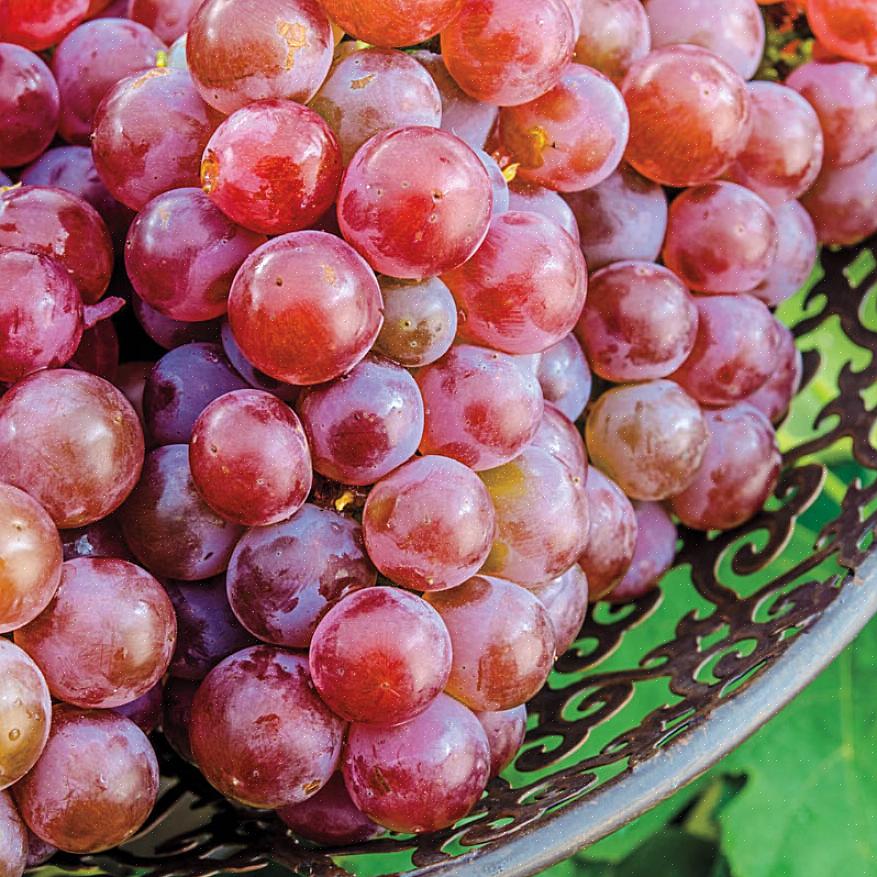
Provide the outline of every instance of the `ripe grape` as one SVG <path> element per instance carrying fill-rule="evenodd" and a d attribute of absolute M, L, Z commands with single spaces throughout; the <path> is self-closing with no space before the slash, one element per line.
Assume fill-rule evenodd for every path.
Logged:
<path fill-rule="evenodd" d="M 716 293 L 749 291 L 764 280 L 775 260 L 778 241 L 777 224 L 772 211 L 765 201 L 753 192 L 735 183 L 713 182 L 691 188 L 679 195 L 670 206 L 667 233 L 663 251 L 664 262 L 692 290 Z"/>
<path fill-rule="evenodd" d="M 488 711 L 506 710 L 525 703 L 543 686 L 551 669 L 555 655 L 555 636 L 550 616 L 541 602 L 532 594 L 511 582 L 477 575 L 457 588 L 428 594 L 426 598 L 438 612 L 449 631 L 453 650 L 453 659 L 446 691 L 473 710 Z"/>
<path fill-rule="evenodd" d="M 869 64 L 877 63 L 877 10 L 869 0 L 809 0 L 807 8 L 807 20 L 817 38 L 827 49 L 847 58 Z"/>
<path fill-rule="evenodd" d="M 637 540 L 633 558 L 627 571 L 619 584 L 603 598 L 609 602 L 618 603 L 637 599 L 656 586 L 662 575 L 672 567 L 676 555 L 677 533 L 676 527 L 663 505 L 658 502 L 634 502 L 637 524 Z"/>
<path fill-rule="evenodd" d="M 289 100 L 260 100 L 236 111 L 219 125 L 207 144 L 201 163 L 201 180 L 203 188 L 210 198 L 229 218 L 248 229 L 269 234 L 281 234 L 305 228 L 317 220 L 332 205 L 341 179 L 341 154 L 337 139 L 325 121 L 314 111 Z"/>
<path fill-rule="evenodd" d="M 350 727 L 342 766 L 347 789 L 354 804 L 376 823 L 392 830 L 408 833 L 422 833 L 448 827 L 466 815 L 481 797 L 488 779 L 491 759 L 487 737 L 476 716 L 463 705 L 445 694 L 440 694 L 425 711 L 408 723 L 393 727 L 357 723 Z"/>
<path fill-rule="evenodd" d="M 47 147 L 56 133 L 59 117 L 59 93 L 57 84 L 48 67 L 36 54 L 21 46 L 0 42 L 0 167 L 16 167 L 36 159 Z M 0 40 L 4 39 L 3 26 L 0 22 Z"/>
<path fill-rule="evenodd" d="M 590 397 L 592 386 L 592 376 L 582 348 L 574 334 L 570 333 L 542 353 L 537 371 L 537 375 L 545 401 L 550 403 L 571 421 L 577 420 L 581 415 Z"/>
<path fill-rule="evenodd" d="M 680 492 L 692 481 L 704 455 L 708 441 L 706 420 L 697 403 L 675 383 L 667 380 L 656 380 L 650 382 L 617 387 L 606 392 L 594 404 L 586 424 L 586 444 L 592 462 L 621 488 L 629 497 L 637 499 L 660 500 Z"/>
<path fill-rule="evenodd" d="M 483 244 L 466 263 L 442 276 L 457 304 L 460 317 L 457 336 L 462 340 L 514 354 L 538 353 L 561 341 L 573 328 L 582 310 L 587 292 L 587 269 L 580 251 L 573 240 L 550 220 L 537 213 L 507 212 L 494 218 Z"/>
<path fill-rule="evenodd" d="M 23 818 L 35 833 L 61 850 L 80 854 L 97 852 L 115 847 L 133 835 L 146 820 L 157 799 L 159 778 L 157 758 L 148 739 L 133 722 L 111 711 L 80 709 L 64 704 L 54 706 L 49 742 L 35 768 L 14 787 L 13 793 Z"/>
<path fill-rule="evenodd" d="M 22 877 L 28 861 L 28 832 L 8 792 L 0 791 L 0 877 Z"/>
<path fill-rule="evenodd" d="M 791 331 L 781 323 L 777 322 L 780 339 L 777 351 L 777 364 L 765 383 L 754 393 L 747 397 L 745 401 L 757 408 L 776 425 L 784 418 L 792 400 L 800 388 L 803 374 L 802 354 L 795 344 L 795 339 Z"/>
<path fill-rule="evenodd" d="M 822 165 L 824 150 L 824 141 L 819 119 L 811 104 L 792 89 L 774 82 L 758 81 L 747 84 L 752 106 L 752 130 L 745 147 L 727 173 L 728 178 L 749 188 L 775 208 L 803 194 L 814 182 Z"/>
<path fill-rule="evenodd" d="M 205 101 L 224 114 L 232 113 L 252 102 L 267 99 L 283 99 L 305 103 L 313 97 L 329 70 L 334 44 L 329 21 L 318 0 L 206 0 L 199 7 L 189 25 L 186 49 L 188 67 L 195 84 Z"/>
<path fill-rule="evenodd" d="M 378 334 L 382 320 L 382 300 L 375 276 L 364 260 L 345 242 L 325 232 L 305 231 L 275 238 L 249 255 L 235 278 L 229 300 L 229 322 L 236 341 L 247 360 L 255 367 L 276 379 L 299 385 L 323 383 L 349 371 L 366 355 Z"/>
<path fill-rule="evenodd" d="M 426 40 L 444 30 L 460 11 L 461 0 L 368 0 L 323 0 L 323 5 L 334 23 L 357 39 L 373 45 L 395 47 L 412 45 Z"/>
<path fill-rule="evenodd" d="M 591 272 L 613 262 L 627 260 L 655 261 L 658 257 L 666 233 L 668 210 L 666 196 L 662 187 L 644 178 L 626 164 L 622 164 L 617 170 L 598 186 L 580 192 L 566 193 L 564 197 L 576 220 L 582 251 Z"/>
<path fill-rule="evenodd" d="M 162 40 L 169 44 L 185 36 L 192 18 L 200 5 L 200 0 L 127 0 L 127 17 L 148 27 Z"/>
<path fill-rule="evenodd" d="M 133 407 L 142 426 L 143 420 L 142 400 L 146 379 L 154 366 L 153 362 L 133 361 L 120 364 L 114 383 Z"/>
<path fill-rule="evenodd" d="M 63 528 L 81 526 L 105 517 L 121 505 L 136 483 L 143 463 L 144 447 L 143 433 L 136 414 L 124 396 L 108 382 L 85 372 L 70 370 L 51 370 L 36 373 L 20 381 L 0 399 L 0 478 L 25 490 L 45 507 L 57 526 Z"/>
<path fill-rule="evenodd" d="M 573 61 L 595 68 L 619 85 L 632 63 L 647 55 L 652 47 L 648 19 L 639 0 L 589 0 L 581 4 L 581 17 L 577 31 L 578 36 L 574 49 Z"/>
<path fill-rule="evenodd" d="M 579 242 L 579 231 L 575 215 L 570 207 L 559 193 L 541 186 L 523 181 L 516 176 L 509 185 L 509 201 L 508 210 L 515 211 L 537 213 L 553 221 L 567 232 L 578 245 Z"/>
<path fill-rule="evenodd" d="M 90 10 L 90 0 L 30 0 L 26 2 L 19 0 L 0 0 L 0 41 L 19 44 L 33 51 L 46 49 L 55 44 L 86 17 Z"/>
<path fill-rule="evenodd" d="M 118 334 L 113 323 L 107 319 L 103 319 L 84 331 L 74 356 L 69 362 L 70 367 L 83 370 L 108 380 L 114 384 L 119 363 L 120 348 Z"/>
<path fill-rule="evenodd" d="M 306 657 L 266 646 L 255 646 L 232 655 L 214 668 L 202 683 L 192 703 L 190 734 L 193 757 L 207 780 L 225 796 L 254 808 L 273 809 L 308 799 L 327 783 L 339 762 L 344 725 L 317 696 L 313 688 Z"/>
<path fill-rule="evenodd" d="M 677 45 L 658 49 L 632 65 L 623 81 L 622 90 L 630 116 L 630 139 L 625 158 L 643 175 L 657 182 L 672 186 L 689 186 L 709 181 L 723 173 L 744 148 L 750 131 L 750 100 L 744 80 L 725 62 L 699 46 Z"/>
<path fill-rule="evenodd" d="M 475 346 L 461 344 L 452 347 L 445 356 L 418 372 L 417 379 L 423 398 L 425 413 L 424 434 L 420 446 L 421 453 L 452 457 L 477 471 L 496 467 L 513 459 L 535 436 L 542 418 L 543 397 L 535 374 L 522 368 L 515 357 Z"/>
<path fill-rule="evenodd" d="M 189 732 L 193 699 L 198 690 L 200 683 L 171 677 L 166 682 L 163 692 L 162 732 L 164 738 L 181 759 L 194 764 Z"/>
<path fill-rule="evenodd" d="M 160 313 L 141 299 L 135 293 L 131 293 L 130 301 L 134 315 L 146 334 L 161 347 L 169 350 L 195 342 L 219 342 L 221 323 L 220 319 L 198 322 L 188 322 L 175 320 Z"/>
<path fill-rule="evenodd" d="M 312 480 L 311 460 L 304 431 L 295 413 L 270 393 L 247 389 L 225 393 L 206 406 L 199 416 L 193 429 L 189 451 L 190 466 L 196 487 L 207 503 L 225 519 L 250 527 L 263 526 L 287 519 L 301 507 L 310 491 Z"/>
<path fill-rule="evenodd" d="M 160 583 L 143 569 L 129 562 L 112 558 L 78 558 L 64 563 L 59 588 L 45 611 L 29 624 L 15 631 L 15 642 L 33 658 L 42 670 L 54 697 L 76 706 L 109 708 L 127 703 L 143 695 L 159 681 L 168 668 L 176 642 L 176 621 L 172 604 Z"/>
<path fill-rule="evenodd" d="M 476 154 L 488 173 L 491 186 L 492 198 L 492 218 L 509 211 L 509 187 L 503 172 L 494 158 L 482 149 L 478 148 L 474 150 Z"/>
<path fill-rule="evenodd" d="M 154 198 L 141 210 L 128 233 L 125 254 L 126 269 L 132 285 L 140 298 L 166 316 L 176 320 L 195 322 L 213 319 L 226 313 L 228 296 L 234 276 L 247 256 L 266 241 L 266 237 L 234 224 L 222 213 L 200 189 L 184 188 L 169 191 Z"/>
<path fill-rule="evenodd" d="M 538 98 L 557 83 L 572 54 L 575 38 L 575 25 L 565 0 L 543 0 L 536 9 L 524 0 L 464 0 L 461 12 L 441 34 L 441 51 L 447 70 L 465 93 L 478 100 L 502 106 L 519 105 Z"/>
<path fill-rule="evenodd" d="M 338 222 L 344 236 L 377 272 L 405 279 L 418 279 L 451 270 L 466 261 L 479 247 L 487 232 L 492 207 L 490 182 L 487 172 L 473 151 L 455 136 L 434 128 L 419 126 L 384 132 L 370 139 L 356 154 L 345 172 L 338 198 Z"/>
<path fill-rule="evenodd" d="M 426 456 L 413 459 L 379 481 L 370 492 L 363 513 L 363 529 L 366 548 L 371 559 L 382 573 L 397 584 L 419 591 L 443 590 L 459 585 L 477 572 L 489 554 L 495 532 L 495 516 L 492 503 L 484 485 L 471 469 L 454 460 L 438 456 Z"/>
<path fill-rule="evenodd" d="M 696 297 L 695 302 L 699 313 L 698 330 L 692 353 L 672 377 L 694 398 L 704 405 L 725 406 L 742 400 L 762 386 L 775 369 L 778 359 L 779 333 L 776 320 L 763 303 L 748 295 Z M 636 497 L 649 499 L 658 497 Z"/>
<path fill-rule="evenodd" d="M 557 657 L 563 655 L 578 637 L 586 616 L 589 597 L 589 582 L 580 565 L 575 564 L 567 571 L 551 581 L 529 589 L 545 607 L 550 617 L 555 634 L 556 650 Z"/>
<path fill-rule="evenodd" d="M 270 377 L 254 368 L 244 356 L 235 339 L 228 321 L 224 320 L 221 327 L 220 334 L 221 343 L 226 357 L 237 372 L 252 388 L 268 392 L 280 399 L 291 404 L 298 398 L 299 388 Z"/>
<path fill-rule="evenodd" d="M 43 674 L 31 658 L 20 648 L 0 636 L 0 790 L 8 788 L 22 778 L 36 763 L 48 740 L 51 715 L 51 698 Z"/>
<path fill-rule="evenodd" d="M 351 485 L 372 484 L 411 458 L 416 451 L 423 435 L 424 421 L 423 401 L 416 382 L 409 372 L 391 361 L 370 354 L 347 374 L 332 382 L 303 390 L 296 405 L 312 452 L 314 470 L 327 477 Z"/>
<path fill-rule="evenodd" d="M 135 700 L 112 709 L 114 712 L 132 721 L 148 736 L 160 727 L 162 719 L 163 693 L 163 686 L 160 680 L 148 691 Z"/>
<path fill-rule="evenodd" d="M 120 519 L 124 536 L 135 557 L 154 574 L 188 581 L 204 579 L 225 571 L 235 545 L 242 534 L 243 528 L 225 521 L 209 508 L 197 492 L 190 473 L 187 445 L 177 444 L 157 448 L 146 456 L 141 479 L 120 512 Z"/>
<path fill-rule="evenodd" d="M 31 868 L 48 862 L 57 852 L 57 848 L 38 837 L 25 826 L 27 836 L 28 844 L 27 868 Z"/>
<path fill-rule="evenodd" d="M 376 572 L 365 551 L 360 524 L 353 518 L 307 503 L 289 521 L 248 531 L 236 546 L 227 572 L 227 592 L 231 608 L 244 627 L 255 636 L 268 643 L 306 650 L 318 624 L 327 611 L 346 595 L 375 584 Z"/>
<path fill-rule="evenodd" d="M 187 39 L 187 34 L 183 34 L 172 43 L 167 54 L 167 66 L 171 68 L 183 70 L 189 72 L 188 63 L 186 55 Z M 195 4 L 200 7 L 200 2 Z"/>
<path fill-rule="evenodd" d="M 445 284 L 439 278 L 426 278 L 420 281 L 404 281 L 382 276 L 379 281 L 384 303 L 384 322 L 373 348 L 403 366 L 413 368 L 430 364 L 445 354 L 453 342 L 457 329 L 457 309 L 453 297 Z"/>
<path fill-rule="evenodd" d="M 573 63 L 565 69 L 556 85 L 543 95 L 525 104 L 504 108 L 500 111 L 498 135 L 514 161 L 520 164 L 517 173 L 523 179 L 558 191 L 573 192 L 592 187 L 606 179 L 618 166 L 628 142 L 630 124 L 625 102 L 616 86 L 606 77 L 589 67 Z"/>
<path fill-rule="evenodd" d="M 110 557 L 124 560 L 135 561 L 124 541 L 117 517 L 112 515 L 83 527 L 63 530 L 61 534 L 64 561 L 80 557 Z"/>
<path fill-rule="evenodd" d="M 525 706 L 521 705 L 508 710 L 479 712 L 475 714 L 487 736 L 490 752 L 490 778 L 497 776 L 512 763 L 523 741 L 526 732 L 527 714 Z"/>
<path fill-rule="evenodd" d="M 588 463 L 584 443 L 580 434 L 574 423 L 550 403 L 546 403 L 539 429 L 530 446 L 538 447 L 560 460 L 567 468 L 572 476 L 579 479 L 583 486 L 588 478 Z"/>

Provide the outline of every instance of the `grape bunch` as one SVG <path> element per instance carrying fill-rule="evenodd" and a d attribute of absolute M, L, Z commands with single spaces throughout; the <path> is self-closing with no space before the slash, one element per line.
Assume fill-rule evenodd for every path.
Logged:
<path fill-rule="evenodd" d="M 0 855 L 0 877 L 17 877 L 58 850 L 86 855 L 122 844 L 147 821 L 159 791 L 159 767 L 149 736 L 158 733 L 232 802 L 274 812 L 296 835 L 321 844 L 354 844 L 387 832 L 439 831 L 467 815 L 523 743 L 529 702 L 577 636 L 590 602 L 637 600 L 673 565 L 679 525 L 705 532 L 733 528 L 756 515 L 777 484 L 782 462 L 775 433 L 802 381 L 800 352 L 772 311 L 808 280 L 820 245 L 853 245 L 877 231 L 877 7 L 869 0 L 807 0 L 804 63 L 765 64 L 765 17 L 752 0 L 0 0 Z"/>

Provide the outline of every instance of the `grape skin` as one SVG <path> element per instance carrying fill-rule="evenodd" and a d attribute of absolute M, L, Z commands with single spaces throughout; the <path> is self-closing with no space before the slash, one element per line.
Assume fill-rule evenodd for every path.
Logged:
<path fill-rule="evenodd" d="M 499 775 L 514 759 L 524 739 L 526 730 L 527 716 L 526 706 L 521 705 L 508 710 L 477 712 L 475 714 L 486 734 L 490 750 L 490 774 L 491 778 Z"/>
<path fill-rule="evenodd" d="M 543 416 L 538 430 L 530 445 L 548 452 L 565 465 L 569 472 L 581 485 L 585 484 L 589 474 L 587 454 L 581 435 L 573 422 L 551 403 L 545 403 Z"/>
<path fill-rule="evenodd" d="M 550 403 L 568 419 L 574 422 L 581 416 L 590 397 L 592 386 L 592 375 L 583 351 L 575 335 L 571 333 L 541 353 L 537 374 L 546 404 Z"/>
<path fill-rule="evenodd" d="M 547 583 L 529 589 L 545 607 L 550 617 L 555 634 L 556 652 L 558 657 L 564 654 L 578 637 L 586 616 L 589 599 L 589 582 L 580 564 L 574 564 L 569 570 Z"/>
<path fill-rule="evenodd" d="M 28 837 L 27 830 L 8 792 L 0 791 L 0 877 L 22 877 L 27 864 L 28 854 Z"/>
<path fill-rule="evenodd" d="M 747 402 L 757 408 L 777 426 L 785 416 L 793 399 L 800 389 L 803 373 L 802 355 L 795 343 L 795 339 L 791 331 L 784 325 L 778 322 L 777 326 L 780 336 L 777 354 L 778 362 L 771 376 L 757 391 L 746 398 Z"/>

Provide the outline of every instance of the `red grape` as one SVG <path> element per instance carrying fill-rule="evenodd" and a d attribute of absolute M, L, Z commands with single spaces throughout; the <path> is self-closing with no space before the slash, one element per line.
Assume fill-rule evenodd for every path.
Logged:
<path fill-rule="evenodd" d="M 46 49 L 55 44 L 86 17 L 90 9 L 90 0 L 0 0 L 0 41 L 15 43 L 35 51 Z"/>
<path fill-rule="evenodd" d="M 795 338 L 786 326 L 778 322 L 777 326 L 780 336 L 777 354 L 778 362 L 774 370 L 765 383 L 754 393 L 747 397 L 745 401 L 757 408 L 770 420 L 775 424 L 779 423 L 784 417 L 793 398 L 800 388 L 803 374 L 802 354 L 795 344 Z"/>
<path fill-rule="evenodd" d="M 133 722 L 111 711 L 79 709 L 60 703 L 54 707 L 50 738 L 42 756 L 33 770 L 13 788 L 15 799 L 28 826 L 41 837 L 60 849 L 79 854 L 102 851 L 117 846 L 135 833 L 146 820 L 157 799 L 159 779 L 157 759 L 148 739 Z"/>
<path fill-rule="evenodd" d="M 462 0 L 360 0 L 321 0 L 333 22 L 357 39 L 377 46 L 406 46 L 421 42 L 444 30 L 460 11 Z"/>
<path fill-rule="evenodd" d="M 153 362 L 133 361 L 120 364 L 114 383 L 128 400 L 134 409 L 142 426 L 143 420 L 142 400 L 146 379 L 154 366 Z"/>
<path fill-rule="evenodd" d="M 22 877 L 28 860 L 28 832 L 8 792 L 0 791 L 0 877 Z"/>
<path fill-rule="evenodd" d="M 108 557 L 131 561 L 135 561 L 124 541 L 119 523 L 115 516 L 109 516 L 80 528 L 66 529 L 61 533 L 64 561 L 82 557 Z"/>
<path fill-rule="evenodd" d="M 131 293 L 131 305 L 137 320 L 147 335 L 161 347 L 169 350 L 195 342 L 216 342 L 220 340 L 221 321 L 217 319 L 199 322 L 188 322 L 175 320 L 160 313 L 135 294 Z"/>
<path fill-rule="evenodd" d="M 627 571 L 619 584 L 603 598 L 609 602 L 618 603 L 637 599 L 656 586 L 661 576 L 672 567 L 676 554 L 677 532 L 676 527 L 661 502 L 634 502 L 637 524 L 637 540 L 633 558 Z"/>
<path fill-rule="evenodd" d="M 592 386 L 592 376 L 583 351 L 574 334 L 568 334 L 558 342 L 544 351 L 540 359 L 537 375 L 545 401 L 550 403 L 570 420 L 575 422 L 581 415 L 590 397 Z"/>
<path fill-rule="evenodd" d="M 639 0 L 588 0 L 581 4 L 581 18 L 577 32 L 578 36 L 574 50 L 574 62 L 595 68 L 619 85 L 631 64 L 647 55 L 651 47 L 649 21 Z"/>
<path fill-rule="evenodd" d="M 424 712 L 408 723 L 393 727 L 355 723 L 349 730 L 343 763 L 344 780 L 353 803 L 376 823 L 392 830 L 408 833 L 422 833 L 448 827 L 469 813 L 482 795 L 488 779 L 491 759 L 488 741 L 483 728 L 471 711 L 451 697 L 441 693 Z"/>
<path fill-rule="evenodd" d="M 492 200 L 492 218 L 509 211 L 509 187 L 504 174 L 495 158 L 482 149 L 478 148 L 474 151 L 488 173 L 491 186 Z"/>
<path fill-rule="evenodd" d="M 346 595 L 375 584 L 376 572 L 365 551 L 360 524 L 353 518 L 307 503 L 290 520 L 267 527 L 254 529 L 245 534 L 236 547 L 230 562 L 227 577 L 228 599 L 234 612 L 245 628 L 264 642 L 306 650 L 318 624 L 327 611 Z"/>
<path fill-rule="evenodd" d="M 514 357 L 484 348 L 467 345 L 455 345 L 443 358 L 419 371 L 417 377 L 425 408 L 424 433 L 420 448 L 422 454 L 437 454 L 454 458 L 476 470 L 490 469 L 512 460 L 534 437 L 539 427 L 543 410 L 542 393 L 534 373 L 525 371 Z"/>
<path fill-rule="evenodd" d="M 229 300 L 229 321 L 236 341 L 247 360 L 255 367 L 276 379 L 299 385 L 322 383 L 348 372 L 364 357 L 377 337 L 382 321 L 382 300 L 375 276 L 364 260 L 345 241 L 324 232 L 306 231 L 275 238 L 249 255 L 235 278 Z"/>
<path fill-rule="evenodd" d="M 527 712 L 525 706 L 521 705 L 508 710 L 479 712 L 475 714 L 487 736 L 490 752 L 490 774 L 491 778 L 499 775 L 514 759 L 524 739 L 527 721 Z"/>
<path fill-rule="evenodd" d="M 189 733 L 193 699 L 198 690 L 200 683 L 171 677 L 166 682 L 163 692 L 162 733 L 173 750 L 185 761 L 194 763 Z"/>
<path fill-rule="evenodd" d="M 818 39 L 826 48 L 844 57 L 870 64 L 877 62 L 877 10 L 869 0 L 809 0 L 807 8 L 807 21 Z"/>
<path fill-rule="evenodd" d="M 669 376 L 685 361 L 692 351 L 697 333 L 698 313 L 694 300 L 677 276 L 664 267 L 647 262 L 625 261 L 606 266 L 591 276 L 588 299 L 576 329 L 576 334 L 595 373 L 608 380 L 618 382 L 646 380 Z"/>
<path fill-rule="evenodd" d="M 25 826 L 26 832 L 28 836 L 28 847 L 27 868 L 32 868 L 46 863 L 56 854 L 57 848 L 38 837 Z"/>
<path fill-rule="evenodd" d="M 306 657 L 266 646 L 255 646 L 232 655 L 212 670 L 201 685 L 192 704 L 190 738 L 195 761 L 208 780 L 225 796 L 255 808 L 272 809 L 300 802 L 312 796 L 328 782 L 339 762 L 344 725 L 315 694 Z"/>
<path fill-rule="evenodd" d="M 553 221 L 561 227 L 572 237 L 575 242 L 579 244 L 579 232 L 576 218 L 572 210 L 560 194 L 550 189 L 521 180 L 516 176 L 509 185 L 509 210 L 514 211 L 537 213 Z"/>
<path fill-rule="evenodd" d="M 582 437 L 575 425 L 552 404 L 546 403 L 539 429 L 530 446 L 540 448 L 560 460 L 567 468 L 572 476 L 578 479 L 583 486 L 588 478 L 588 462 Z"/>
<path fill-rule="evenodd" d="M 371 559 L 382 573 L 397 584 L 419 591 L 443 590 L 459 585 L 478 571 L 489 554 L 495 532 L 495 513 L 485 486 L 471 469 L 454 460 L 438 456 L 426 456 L 413 459 L 378 482 L 369 494 L 363 513 L 363 528 L 366 547 Z"/>
<path fill-rule="evenodd" d="M 74 355 L 69 363 L 70 367 L 86 371 L 115 383 L 120 353 L 118 334 L 113 323 L 107 319 L 103 319 L 85 331 Z"/>
<path fill-rule="evenodd" d="M 170 43 L 185 35 L 191 20 L 201 4 L 201 0 L 127 0 L 127 17 L 148 27 L 163 41 Z"/>
<path fill-rule="evenodd" d="M 229 323 L 226 319 L 222 324 L 220 334 L 223 350 L 226 357 L 237 372 L 252 388 L 270 393 L 280 399 L 291 404 L 298 398 L 299 388 L 272 378 L 254 368 L 244 356 L 234 337 Z"/>
<path fill-rule="evenodd" d="M 564 654 L 578 637 L 586 616 L 589 597 L 589 582 L 580 565 L 576 564 L 555 579 L 531 589 L 531 593 L 544 605 L 550 617 L 555 634 L 557 656 Z"/>
<path fill-rule="evenodd" d="M 343 235 L 377 271 L 394 277 L 416 279 L 448 271 L 462 264 L 477 250 L 487 233 L 492 205 L 490 181 L 486 170 L 472 150 L 456 137 L 438 129 L 420 126 L 404 128 L 382 133 L 369 140 L 356 154 L 345 172 L 338 198 L 338 221 Z"/>
<path fill-rule="evenodd" d="M 148 736 L 160 727 L 162 719 L 163 695 L 163 686 L 160 680 L 144 694 L 129 703 L 113 708 L 114 712 L 132 721 Z"/>

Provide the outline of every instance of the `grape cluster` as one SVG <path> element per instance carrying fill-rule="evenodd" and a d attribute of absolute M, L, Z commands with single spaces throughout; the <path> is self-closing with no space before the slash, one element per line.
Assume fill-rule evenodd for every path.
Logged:
<path fill-rule="evenodd" d="M 590 600 L 632 601 L 653 587 L 674 561 L 678 524 L 704 531 L 736 527 L 760 511 L 782 467 L 775 432 L 801 382 L 801 354 L 772 310 L 808 279 L 820 245 L 852 245 L 877 230 L 877 6 L 869 0 L 808 0 L 813 56 L 784 79 L 755 79 L 765 48 L 765 22 L 755 0 L 17 0 L 0 0 L 0 546 L 0 877 L 17 877 L 59 849 L 85 855 L 126 841 L 145 822 L 158 796 L 158 762 L 147 735 L 158 732 L 232 802 L 275 811 L 293 832 L 317 843 L 348 844 L 391 831 L 433 832 L 464 818 L 522 745 L 529 701 L 578 635 Z M 135 359 L 146 335 L 164 352 L 156 362 Z M 126 303 L 137 322 L 109 319 Z"/>

